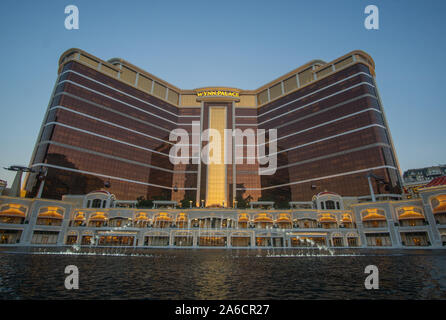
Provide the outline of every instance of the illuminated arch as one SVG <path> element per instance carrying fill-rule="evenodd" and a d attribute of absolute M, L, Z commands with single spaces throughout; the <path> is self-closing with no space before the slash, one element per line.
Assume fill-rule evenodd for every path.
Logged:
<path fill-rule="evenodd" d="M 3 204 L 0 208 L 0 221 L 1 223 L 22 224 L 24 221 L 26 217 L 26 212 L 27 208 L 24 206 L 20 204 Z"/>
<path fill-rule="evenodd" d="M 385 211 L 383 209 L 375 208 L 369 208 L 362 211 L 361 212 L 361 217 L 362 221 L 378 221 L 376 220 L 386 221 Z"/>
<path fill-rule="evenodd" d="M 165 228 L 170 227 L 170 226 L 173 221 L 173 217 L 168 213 L 164 212 L 160 212 L 156 214 L 153 219 L 153 224 L 155 228 Z"/>
<path fill-rule="evenodd" d="M 283 229 L 290 228 L 291 228 L 293 223 L 292 220 L 291 214 L 287 213 L 279 213 L 275 221 L 278 227 Z"/>
<path fill-rule="evenodd" d="M 320 213 L 318 216 L 318 221 L 321 223 L 336 223 L 337 221 L 335 215 L 330 213 Z"/>
<path fill-rule="evenodd" d="M 421 208 L 412 206 L 405 206 L 397 209 L 397 215 L 399 220 L 406 219 L 425 219 L 425 217 Z"/>
<path fill-rule="evenodd" d="M 176 217 L 176 226 L 179 228 L 187 228 L 188 224 L 188 215 L 185 213 L 178 213 Z"/>
<path fill-rule="evenodd" d="M 91 214 L 88 220 L 88 226 L 99 227 L 101 227 L 105 226 L 108 220 L 108 216 L 103 212 L 95 212 Z"/>
<path fill-rule="evenodd" d="M 39 225 L 61 225 L 64 218 L 64 213 L 65 209 L 55 206 L 47 206 L 49 207 L 44 207 L 39 209 L 39 214 L 38 212 L 36 224 Z"/>
<path fill-rule="evenodd" d="M 150 223 L 151 219 L 148 217 L 146 212 L 137 212 L 134 219 L 134 225 L 137 227 L 145 227 Z"/>

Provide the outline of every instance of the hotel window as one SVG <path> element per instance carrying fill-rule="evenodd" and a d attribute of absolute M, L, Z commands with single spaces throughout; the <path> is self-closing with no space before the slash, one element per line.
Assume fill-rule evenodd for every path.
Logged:
<path fill-rule="evenodd" d="M 270 99 L 272 100 L 282 95 L 282 86 L 280 82 L 279 83 L 275 85 L 270 88 Z"/>
<path fill-rule="evenodd" d="M 331 200 L 327 200 L 329 201 L 326 201 L 326 209 L 335 209 L 335 202 Z"/>
<path fill-rule="evenodd" d="M 60 232 L 52 231 L 34 231 L 31 243 L 34 244 L 56 244 L 59 233 Z"/>
<path fill-rule="evenodd" d="M 313 79 L 313 73 L 311 68 L 308 69 L 304 71 L 299 73 L 299 82 L 301 86 L 302 86 L 312 81 Z"/>
<path fill-rule="evenodd" d="M 103 202 L 99 199 L 94 199 L 92 202 L 92 206 L 90 207 L 95 208 L 101 208 L 101 202 Z"/>

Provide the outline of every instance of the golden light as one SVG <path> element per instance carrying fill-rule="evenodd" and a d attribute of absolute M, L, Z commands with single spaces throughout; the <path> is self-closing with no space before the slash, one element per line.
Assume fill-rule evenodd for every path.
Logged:
<path fill-rule="evenodd" d="M 438 203 L 433 209 L 433 213 L 445 213 L 446 211 L 446 195 L 439 195 L 434 198 L 434 199 L 438 201 Z"/>
<path fill-rule="evenodd" d="M 417 209 L 414 207 L 406 207 L 402 208 L 398 211 L 404 211 L 399 215 L 399 219 L 424 219 L 424 215 L 419 212 L 415 211 Z"/>
<path fill-rule="evenodd" d="M 38 215 L 38 218 L 48 218 L 59 219 L 63 219 L 63 215 L 57 212 L 57 210 L 60 208 L 56 207 L 46 207 L 47 211 L 43 212 Z"/>
<path fill-rule="evenodd" d="M 4 210 L 0 211 L 0 216 L 6 216 L 21 217 L 25 218 L 25 213 L 19 209 L 22 207 L 22 206 L 18 204 L 8 204 L 9 208 Z"/>
<path fill-rule="evenodd" d="M 368 213 L 366 215 L 362 217 L 363 222 L 364 221 L 371 220 L 386 220 L 386 217 L 382 214 L 378 213 L 378 209 L 376 208 L 369 208 L 371 209 L 366 209 L 364 210 Z M 382 211 L 381 209 L 380 211 Z"/>

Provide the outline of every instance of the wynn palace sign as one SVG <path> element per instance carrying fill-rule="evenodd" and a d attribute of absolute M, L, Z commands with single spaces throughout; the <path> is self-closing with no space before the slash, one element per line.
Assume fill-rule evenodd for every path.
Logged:
<path fill-rule="evenodd" d="M 205 91 L 197 92 L 197 97 L 226 97 L 239 98 L 239 92 L 232 91 L 226 90 L 207 90 Z"/>

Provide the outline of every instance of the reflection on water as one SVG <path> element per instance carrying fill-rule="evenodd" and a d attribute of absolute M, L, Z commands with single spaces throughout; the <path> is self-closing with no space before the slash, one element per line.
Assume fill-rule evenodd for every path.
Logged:
<path fill-rule="evenodd" d="M 177 299 L 383 299 L 446 299 L 446 251 L 341 251 L 333 255 L 329 254 L 311 255 L 307 252 L 283 250 L 160 250 L 154 249 L 141 252 L 114 253 L 105 251 L 99 253 L 78 251 L 67 254 L 40 252 L 35 254 L 0 252 L 0 299 Z M 371 263 L 379 267 L 380 290 L 364 290 L 364 268 Z M 64 289 L 65 267 L 72 264 L 79 268 L 80 277 L 79 290 L 68 290 Z"/>

